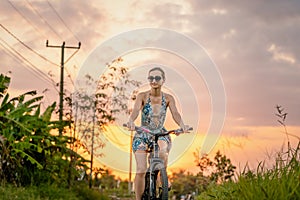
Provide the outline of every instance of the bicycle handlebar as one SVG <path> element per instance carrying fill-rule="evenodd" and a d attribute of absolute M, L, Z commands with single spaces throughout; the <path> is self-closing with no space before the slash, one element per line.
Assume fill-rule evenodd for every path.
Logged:
<path fill-rule="evenodd" d="M 149 129 L 143 126 L 135 126 L 135 129 L 137 132 L 142 131 L 150 134 L 156 136 L 164 136 L 170 134 L 175 134 L 177 135 L 184 132 L 182 128 L 173 130 L 166 131 L 164 132 L 160 131 L 162 132 L 156 132 L 152 131 Z M 188 130 L 188 131 L 192 131 L 193 129 L 191 126 Z M 127 124 L 123 124 L 123 127 L 128 127 Z"/>

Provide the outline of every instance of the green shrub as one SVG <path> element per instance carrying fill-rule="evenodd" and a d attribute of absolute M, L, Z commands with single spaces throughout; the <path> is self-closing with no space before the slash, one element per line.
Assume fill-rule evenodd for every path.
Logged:
<path fill-rule="evenodd" d="M 240 174 L 236 183 L 232 182 L 225 183 L 220 185 L 210 185 L 207 191 L 199 195 L 197 199 L 206 200 L 210 199 L 227 200 L 227 199 L 234 200 L 260 200 L 265 199 L 276 200 L 280 200 L 284 199 L 289 200 L 295 200 L 300 199 L 300 142 L 296 149 L 289 148 L 288 152 L 277 154 L 279 155 L 276 160 L 276 163 L 272 169 L 266 169 L 261 162 L 258 166 L 256 172 L 249 170 L 244 170 L 244 172 Z"/>
<path fill-rule="evenodd" d="M 17 187 L 10 185 L 6 185 L 4 186 L 0 186 L 1 200 L 67 200 L 65 199 L 72 200 L 76 200 L 78 199 L 75 193 L 70 190 L 64 188 L 60 188 L 56 186 L 47 185 L 43 185 L 38 187 L 34 186 L 28 187 Z"/>
<path fill-rule="evenodd" d="M 65 187 L 60 187 L 53 185 L 42 185 L 38 187 L 37 186 L 25 187 L 17 187 L 8 184 L 0 186 L 0 200 L 108 200 L 109 198 L 95 190 L 89 188 L 85 185 L 79 185 L 71 189 L 63 188 Z"/>
<path fill-rule="evenodd" d="M 103 194 L 102 194 L 98 191 L 94 189 L 90 189 L 87 185 L 80 184 L 73 188 L 74 194 L 75 192 L 79 200 L 109 200 L 109 198 Z"/>

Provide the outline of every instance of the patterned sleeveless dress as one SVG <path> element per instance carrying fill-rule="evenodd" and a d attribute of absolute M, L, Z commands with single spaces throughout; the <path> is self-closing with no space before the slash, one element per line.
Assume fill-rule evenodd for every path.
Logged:
<path fill-rule="evenodd" d="M 147 100 L 147 101 L 142 109 L 141 114 L 141 125 L 144 126 L 153 131 L 161 132 L 161 130 L 167 131 L 164 127 L 165 117 L 166 119 L 167 106 L 166 99 L 163 93 L 162 94 L 162 100 L 160 112 L 158 116 L 158 120 L 154 121 L 153 119 L 154 115 L 151 103 L 150 95 Z M 135 135 L 133 139 L 132 147 L 134 152 L 138 150 L 147 150 L 150 143 L 151 134 L 144 132 L 141 133 L 135 133 Z M 161 136 L 158 140 L 162 140 L 167 142 L 168 146 L 167 150 L 169 151 L 171 148 L 171 139 L 169 135 L 165 136 Z"/>

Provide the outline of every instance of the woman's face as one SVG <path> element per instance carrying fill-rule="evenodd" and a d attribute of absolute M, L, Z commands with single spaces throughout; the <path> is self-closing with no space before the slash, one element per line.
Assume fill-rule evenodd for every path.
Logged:
<path fill-rule="evenodd" d="M 162 75 L 162 73 L 158 70 L 153 70 L 155 71 L 151 71 L 149 74 L 148 79 L 149 82 L 151 87 L 153 88 L 157 88 L 162 86 L 164 82 Z"/>

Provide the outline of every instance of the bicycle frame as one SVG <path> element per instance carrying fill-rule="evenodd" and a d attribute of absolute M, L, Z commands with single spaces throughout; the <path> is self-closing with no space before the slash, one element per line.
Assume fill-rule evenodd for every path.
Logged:
<path fill-rule="evenodd" d="M 158 141 L 159 137 L 164 136 L 171 134 L 175 134 L 177 135 L 184 132 L 183 131 L 182 129 L 173 130 L 161 133 L 157 132 L 153 132 L 150 130 L 144 127 L 134 127 L 138 134 L 140 132 L 145 132 L 150 134 L 152 136 L 151 140 L 151 144 L 150 151 L 147 151 L 150 153 L 149 166 L 147 170 L 147 172 L 145 176 L 145 188 L 142 199 L 148 199 L 153 200 L 160 199 L 167 200 L 168 198 L 168 180 L 167 176 L 164 162 L 159 156 L 159 148 Z M 156 194 L 156 182 L 159 170 L 162 174 L 161 173 L 162 188 L 161 194 Z M 128 126 L 125 123 L 124 126 Z M 193 130 L 191 127 L 189 130 Z M 159 195 L 159 198 L 157 198 L 157 195 Z"/>
<path fill-rule="evenodd" d="M 157 181 L 158 171 L 162 170 L 166 170 L 164 161 L 159 157 L 159 151 L 158 138 L 160 137 L 155 135 L 153 140 L 153 137 L 152 140 L 152 151 L 150 151 L 150 155 L 148 171 L 150 175 L 149 179 L 149 183 L 145 183 L 145 184 L 149 184 L 149 187 L 150 199 L 156 199 L 157 194 L 155 193 Z M 168 179 L 165 180 L 166 185 L 168 185 Z M 146 182 L 146 178 L 145 176 L 145 180 Z M 145 189 L 146 191 L 146 186 Z"/>

